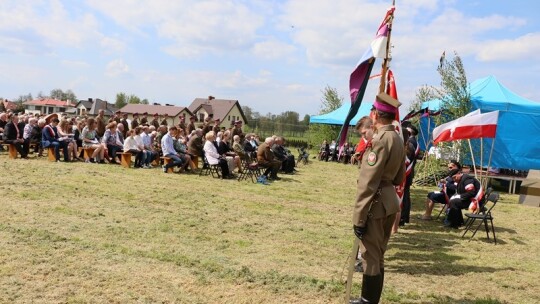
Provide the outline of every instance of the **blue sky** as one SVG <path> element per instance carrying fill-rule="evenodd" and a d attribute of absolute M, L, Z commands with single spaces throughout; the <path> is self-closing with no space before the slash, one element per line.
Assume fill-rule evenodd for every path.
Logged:
<path fill-rule="evenodd" d="M 371 41 L 391 1 L 341 0 L 244 1 L 240 0 L 201 1 L 179 0 L 88 0 L 84 1 L 40 0 L 0 0 L 0 97 L 14 99 L 23 94 L 47 94 L 53 89 L 73 90 L 81 100 L 89 97 L 102 98 L 114 102 L 116 93 L 123 92 L 156 102 L 188 106 L 194 98 L 212 95 L 218 98 L 236 99 L 262 114 L 292 110 L 304 114 L 317 114 L 320 109 L 322 90 L 328 85 L 337 89 L 345 102 L 349 102 L 348 79 L 353 68 Z M 492 75 L 519 95 L 540 102 L 540 23 L 536 16 L 540 8 L 539 1 L 519 1 L 397 0 L 392 42 L 393 50 L 392 70 L 395 76 L 403 114 L 421 85 L 439 85 L 439 78 L 436 69 L 441 53 L 452 54 L 455 50 L 463 59 L 469 81 Z M 366 100 L 373 99 L 376 89 L 372 84 L 366 94 Z M 375 73 L 380 65 L 376 63 Z"/>

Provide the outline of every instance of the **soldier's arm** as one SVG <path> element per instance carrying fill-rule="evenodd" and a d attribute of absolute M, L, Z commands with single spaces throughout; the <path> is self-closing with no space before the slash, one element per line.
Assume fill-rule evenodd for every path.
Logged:
<path fill-rule="evenodd" d="M 379 187 L 387 159 L 387 153 L 382 142 L 373 139 L 372 144 L 372 148 L 367 149 L 364 154 L 358 180 L 356 201 L 354 209 L 353 225 L 360 226 L 364 226 L 367 220 L 370 204 Z"/>

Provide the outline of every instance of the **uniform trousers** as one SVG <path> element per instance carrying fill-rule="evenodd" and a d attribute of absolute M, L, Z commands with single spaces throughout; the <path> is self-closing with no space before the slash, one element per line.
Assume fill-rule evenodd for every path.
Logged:
<path fill-rule="evenodd" d="M 395 213 L 385 217 L 376 219 L 368 218 L 366 223 L 367 229 L 360 243 L 360 249 L 362 253 L 362 262 L 364 270 L 364 274 L 372 276 L 380 274 L 380 270 L 384 268 L 384 256 L 390 236 L 391 236 L 392 227 L 396 217 L 396 213 Z"/>

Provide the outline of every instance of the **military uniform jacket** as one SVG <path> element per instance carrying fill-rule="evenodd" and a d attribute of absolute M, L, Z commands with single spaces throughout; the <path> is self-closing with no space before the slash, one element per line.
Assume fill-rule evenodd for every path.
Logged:
<path fill-rule="evenodd" d="M 195 130 L 195 124 L 192 122 L 191 122 L 188 124 L 187 135 L 190 135 L 193 130 Z"/>
<path fill-rule="evenodd" d="M 399 202 L 395 190 L 394 185 L 399 185 L 405 177 L 405 151 L 403 141 L 395 131 L 394 125 L 386 125 L 379 128 L 376 132 L 371 142 L 367 147 L 363 155 L 360 165 L 357 189 L 357 193 L 353 216 L 353 225 L 364 226 L 368 218 L 368 213 L 371 213 L 373 219 L 378 219 L 391 215 L 400 211 Z M 381 188 L 381 193 L 376 202 L 372 203 L 379 188 Z"/>

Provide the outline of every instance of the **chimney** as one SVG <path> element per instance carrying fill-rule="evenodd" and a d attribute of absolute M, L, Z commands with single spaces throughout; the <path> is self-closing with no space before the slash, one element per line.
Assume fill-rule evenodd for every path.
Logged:
<path fill-rule="evenodd" d="M 159 103 L 153 103 L 153 105 L 161 106 L 161 104 Z"/>
<path fill-rule="evenodd" d="M 89 103 L 90 102 L 93 102 L 93 99 L 92 98 L 88 98 Z"/>
<path fill-rule="evenodd" d="M 208 95 L 208 100 L 212 100 L 216 98 L 215 97 L 210 95 L 209 97 Z"/>

